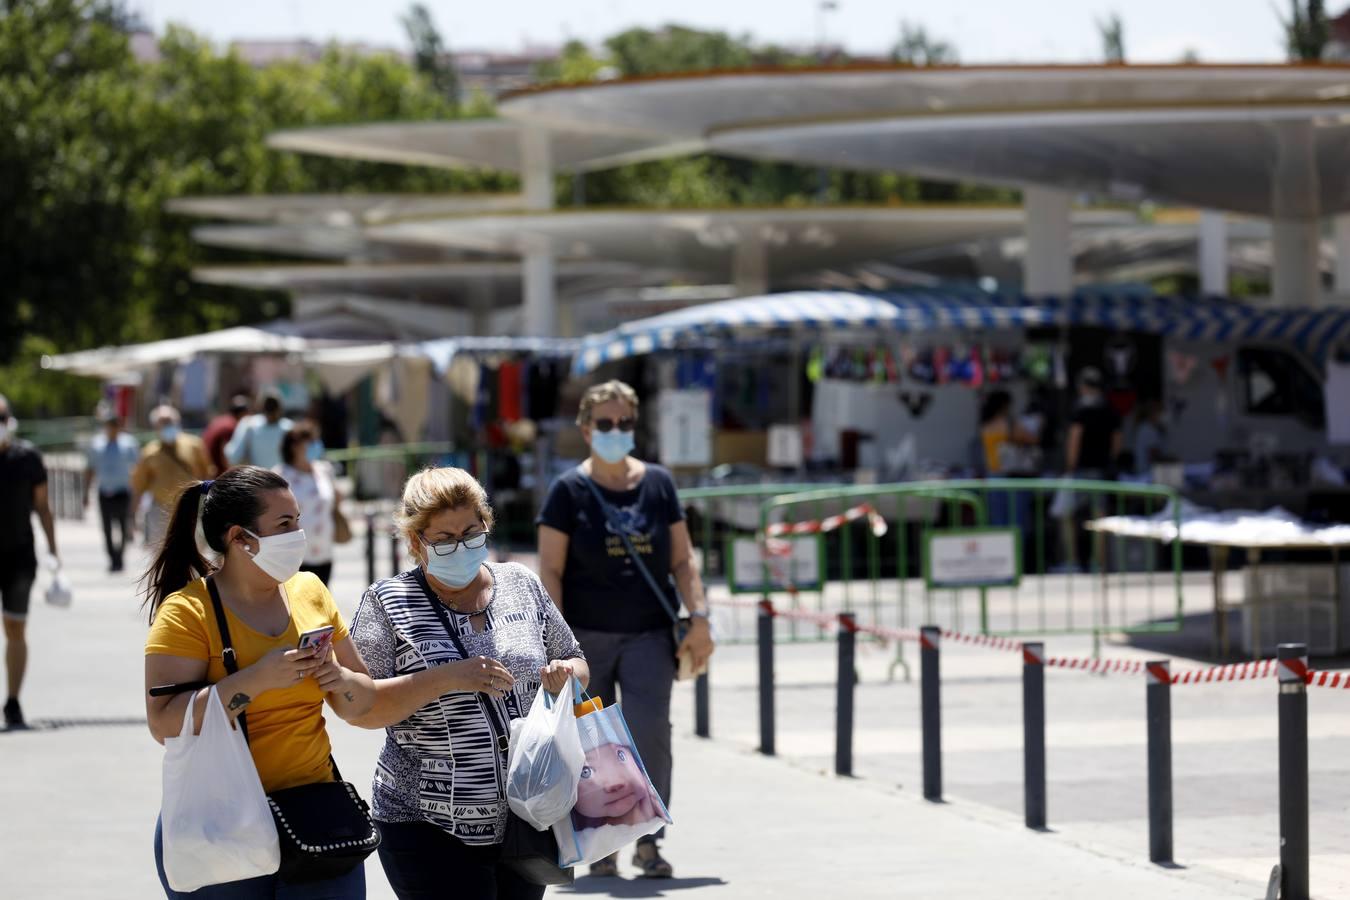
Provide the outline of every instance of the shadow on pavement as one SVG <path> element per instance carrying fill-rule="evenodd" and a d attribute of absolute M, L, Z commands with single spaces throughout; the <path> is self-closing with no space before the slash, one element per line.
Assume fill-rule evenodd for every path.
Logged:
<path fill-rule="evenodd" d="M 654 879 L 639 878 L 631 879 L 612 877 L 607 878 L 583 876 L 577 880 L 571 888 L 560 888 L 558 892 L 585 895 L 606 895 L 622 898 L 644 898 L 661 897 L 669 892 L 707 887 L 728 886 L 728 882 L 716 877 Z"/>
<path fill-rule="evenodd" d="M 143 717 L 72 717 L 68 718 L 52 718 L 31 720 L 25 727 L 0 729 L 1 734 L 47 731 L 74 728 L 131 727 L 147 727 L 147 720 Z"/>
<path fill-rule="evenodd" d="M 1246 662 L 1251 658 L 1242 653 L 1242 617 L 1240 609 L 1231 609 L 1226 612 L 1230 653 L 1224 658 L 1214 652 L 1214 625 L 1215 617 L 1213 613 L 1200 613 L 1183 616 L 1180 631 L 1137 633 L 1126 635 L 1126 645 L 1171 656 L 1185 657 L 1199 662 L 1213 665 Z M 1316 669 L 1335 669 L 1350 668 L 1350 655 L 1342 654 L 1334 657 L 1317 656 Z M 1174 619 L 1168 618 L 1149 623 L 1158 626 L 1170 625 Z"/>

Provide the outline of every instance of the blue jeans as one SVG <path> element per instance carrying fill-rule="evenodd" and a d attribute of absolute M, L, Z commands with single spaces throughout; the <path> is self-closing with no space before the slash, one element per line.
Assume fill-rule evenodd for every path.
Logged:
<path fill-rule="evenodd" d="M 168 884 L 163 862 L 162 822 L 157 820 L 154 838 L 154 852 L 159 879 L 168 900 L 187 898 L 194 900 L 364 900 L 366 893 L 365 886 L 364 863 L 358 865 L 350 872 L 338 878 L 300 884 L 289 884 L 272 875 L 208 886 L 189 893 L 175 892 Z"/>

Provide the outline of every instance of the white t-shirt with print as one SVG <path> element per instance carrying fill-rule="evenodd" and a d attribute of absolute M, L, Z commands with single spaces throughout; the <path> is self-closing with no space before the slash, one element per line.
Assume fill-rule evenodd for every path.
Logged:
<path fill-rule="evenodd" d="M 304 563 L 308 565 L 321 565 L 332 561 L 334 531 L 333 512 L 336 499 L 335 477 L 330 463 L 321 460 L 311 463 L 314 472 L 305 472 L 287 464 L 281 464 L 273 470 L 287 480 L 296 499 L 301 513 L 301 526 L 305 533 L 307 542 Z"/>

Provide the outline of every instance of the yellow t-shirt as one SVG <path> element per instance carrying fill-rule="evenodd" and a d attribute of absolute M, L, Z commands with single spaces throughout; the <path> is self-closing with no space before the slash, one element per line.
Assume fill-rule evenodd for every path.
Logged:
<path fill-rule="evenodd" d="M 292 688 L 269 690 L 254 698 L 246 710 L 251 752 L 265 791 L 269 792 L 289 787 L 331 780 L 330 747 L 323 715 L 324 694 L 314 679 L 308 678 Z M 205 680 L 215 683 L 226 677 L 220 637 L 205 580 L 200 578 L 167 598 L 157 612 L 146 642 L 145 652 L 201 660 L 208 662 Z M 313 573 L 300 573 L 284 584 L 291 613 L 288 629 L 278 637 L 267 636 L 244 623 L 226 606 L 227 621 L 239 668 L 245 669 L 276 648 L 295 649 L 301 633 L 327 625 L 334 625 L 333 643 L 348 638 L 348 629 L 328 589 Z"/>

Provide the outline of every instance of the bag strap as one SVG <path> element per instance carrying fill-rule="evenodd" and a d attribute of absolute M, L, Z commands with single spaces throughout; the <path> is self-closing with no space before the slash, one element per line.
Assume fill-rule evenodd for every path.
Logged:
<path fill-rule="evenodd" d="M 679 624 L 679 615 L 643 560 L 636 551 L 614 508 L 605 500 L 594 480 L 583 472 L 582 479 L 600 505 L 607 522 L 611 528 L 620 538 L 629 557 L 634 563 L 652 592 L 658 599 L 663 609 L 675 624 Z"/>
<path fill-rule="evenodd" d="M 414 569 L 414 576 L 428 601 L 462 660 L 468 660 L 470 657 L 454 625 L 444 604 L 435 596 L 420 567 Z M 481 692 L 473 692 L 488 719 L 490 728 L 496 734 L 499 749 L 504 753 L 509 749 L 509 726 L 503 722 L 494 703 Z"/>
<path fill-rule="evenodd" d="M 233 647 L 223 603 L 213 577 L 207 576 L 206 581 L 222 643 L 222 660 L 228 674 L 233 675 L 239 671 L 236 654 Z M 237 718 L 246 742 L 250 742 L 246 713 L 241 711 Z M 330 752 L 329 762 L 336 780 L 340 782 L 343 780 L 335 760 Z"/>
<path fill-rule="evenodd" d="M 206 582 L 211 600 L 218 629 L 222 642 L 222 661 L 226 670 L 229 675 L 236 674 L 239 670 L 236 653 L 233 647 L 224 607 L 217 586 L 213 577 L 208 575 Z M 242 732 L 247 743 L 249 739 L 248 727 L 245 713 L 241 711 L 237 718 Z"/>

